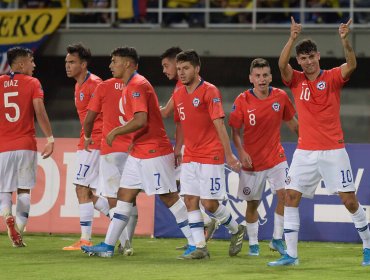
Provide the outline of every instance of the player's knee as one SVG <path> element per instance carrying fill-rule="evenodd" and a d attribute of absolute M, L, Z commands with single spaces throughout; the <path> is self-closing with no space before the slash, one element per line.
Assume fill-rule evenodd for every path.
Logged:
<path fill-rule="evenodd" d="M 206 199 L 208 200 L 203 200 L 201 201 L 203 206 L 204 206 L 204 207 L 208 212 L 215 213 L 217 210 L 219 206 L 219 204 L 217 200 L 212 200 Z"/>
<path fill-rule="evenodd" d="M 348 211 L 352 213 L 356 212 L 359 206 L 359 204 L 354 194 L 355 193 L 351 194 L 341 195 L 342 202 Z"/>

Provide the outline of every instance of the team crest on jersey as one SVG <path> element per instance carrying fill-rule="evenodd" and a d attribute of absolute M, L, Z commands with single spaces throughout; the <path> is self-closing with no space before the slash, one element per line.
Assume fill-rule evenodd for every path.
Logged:
<path fill-rule="evenodd" d="M 79 94 L 80 101 L 83 101 L 84 97 L 84 93 L 82 92 L 80 92 L 80 96 Z"/>
<path fill-rule="evenodd" d="M 291 181 L 291 177 L 289 176 L 287 176 L 285 182 L 288 186 L 289 185 Z"/>
<path fill-rule="evenodd" d="M 320 90 L 324 90 L 326 87 L 326 83 L 323 81 L 321 81 L 317 83 L 317 89 Z"/>
<path fill-rule="evenodd" d="M 250 195 L 251 191 L 252 190 L 248 187 L 244 187 L 243 190 L 243 194 L 246 195 Z"/>
<path fill-rule="evenodd" d="M 216 103 L 221 102 L 220 98 L 213 98 L 213 103 Z"/>
<path fill-rule="evenodd" d="M 277 102 L 276 102 L 272 104 L 272 108 L 275 112 L 279 112 L 280 110 L 280 104 Z"/>
<path fill-rule="evenodd" d="M 239 180 L 239 174 L 230 169 L 226 164 L 225 166 L 225 172 L 226 190 L 228 198 L 224 203 L 225 205 L 230 211 L 233 217 L 235 217 L 237 222 L 240 223 L 245 220 L 245 210 L 248 203 L 244 200 L 240 200 L 237 196 L 238 192 Z M 267 181 L 266 184 L 261 201 L 258 207 L 258 214 L 259 212 L 258 221 L 259 225 L 264 225 L 268 220 L 268 216 L 273 217 L 274 208 L 272 208 L 273 204 L 273 195 L 272 190 L 270 185 Z M 241 189 L 245 195 L 249 195 L 251 193 L 251 189 L 248 187 Z"/>
<path fill-rule="evenodd" d="M 132 94 L 133 98 L 137 98 L 140 97 L 140 93 L 139 92 L 135 92 Z"/>
<path fill-rule="evenodd" d="M 193 105 L 194 107 L 198 107 L 200 103 L 200 100 L 198 98 L 194 98 L 192 104 L 193 102 Z"/>

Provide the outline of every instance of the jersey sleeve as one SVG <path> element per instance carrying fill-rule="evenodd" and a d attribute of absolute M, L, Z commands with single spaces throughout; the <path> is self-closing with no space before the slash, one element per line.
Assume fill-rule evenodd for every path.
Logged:
<path fill-rule="evenodd" d="M 285 91 L 283 91 L 283 96 L 285 103 L 284 101 L 285 107 L 284 105 L 283 120 L 286 121 L 290 121 L 294 116 L 296 112 L 294 107 L 290 99 Z"/>
<path fill-rule="evenodd" d="M 340 67 L 336 67 L 332 69 L 331 68 L 330 73 L 332 78 L 333 84 L 334 84 L 336 88 L 341 89 L 343 86 L 349 79 L 347 79 L 345 80 L 342 76 L 341 72 L 341 68 Z"/>
<path fill-rule="evenodd" d="M 207 89 L 207 93 L 205 96 L 205 100 L 207 104 L 209 114 L 212 120 L 213 120 L 226 117 L 222 106 L 222 99 L 220 91 L 215 87 L 210 87 Z"/>
<path fill-rule="evenodd" d="M 235 100 L 233 104 L 231 112 L 229 116 L 229 125 L 232 127 L 237 128 L 241 128 L 243 124 L 243 118 L 244 120 L 243 111 L 241 107 L 241 96 L 243 95 L 239 95 Z"/>
<path fill-rule="evenodd" d="M 100 113 L 102 109 L 102 99 L 104 95 L 105 89 L 105 85 L 104 83 L 100 83 L 95 89 L 92 95 L 88 105 L 88 110 L 90 110 L 97 113 Z"/>
<path fill-rule="evenodd" d="M 132 108 L 132 113 L 134 114 L 138 112 L 144 112 L 148 113 L 148 101 L 149 97 L 148 95 L 149 91 L 147 90 L 147 86 L 143 84 L 139 85 L 136 85 L 132 86 L 132 87 L 128 93 L 128 98 L 132 99 L 131 100 Z"/>
<path fill-rule="evenodd" d="M 32 93 L 32 97 L 33 99 L 38 98 L 43 98 L 44 96 L 44 92 L 42 87 L 41 84 L 38 79 L 34 78 L 36 79 L 33 79 L 32 84 L 32 89 L 33 87 Z"/>

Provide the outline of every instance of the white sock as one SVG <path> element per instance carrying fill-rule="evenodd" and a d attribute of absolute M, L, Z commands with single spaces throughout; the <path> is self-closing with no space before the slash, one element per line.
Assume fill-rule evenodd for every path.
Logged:
<path fill-rule="evenodd" d="M 0 213 L 4 218 L 7 216 L 12 214 L 12 193 L 0 192 Z"/>
<path fill-rule="evenodd" d="M 284 230 L 284 216 L 282 216 L 276 213 L 274 213 L 274 224 L 273 239 L 282 239 Z"/>
<path fill-rule="evenodd" d="M 188 216 L 189 224 L 191 232 L 194 242 L 197 247 L 202 247 L 206 246 L 205 238 L 204 233 L 204 223 L 202 215 L 200 210 L 193 210 L 195 211 L 188 212 Z"/>
<path fill-rule="evenodd" d="M 258 245 L 258 231 L 259 227 L 258 220 L 257 222 L 251 223 L 246 223 L 247 234 L 249 238 L 249 246 L 256 245 Z"/>
<path fill-rule="evenodd" d="M 89 202 L 87 203 L 79 204 L 80 216 L 81 235 L 81 239 L 90 241 L 91 240 L 92 230 L 92 224 L 94 211 L 94 207 L 93 202 Z"/>
<path fill-rule="evenodd" d="M 115 209 L 112 220 L 111 220 L 105 239 L 105 243 L 109 245 L 115 246 L 116 243 L 122 233 L 122 232 L 126 226 L 129 219 L 130 215 L 133 205 L 134 204 L 130 203 L 118 200 Z"/>
<path fill-rule="evenodd" d="M 284 207 L 284 231 L 285 239 L 287 247 L 287 254 L 293 258 L 297 258 L 298 254 L 297 245 L 298 247 L 298 234 L 300 226 L 300 220 L 298 207 Z"/>
<path fill-rule="evenodd" d="M 102 213 L 106 216 L 109 216 L 109 212 L 110 208 L 109 206 L 108 199 L 102 196 L 98 196 L 98 198 L 95 204 L 94 203 L 94 208 Z"/>
<path fill-rule="evenodd" d="M 30 208 L 30 194 L 28 193 L 21 193 L 17 195 L 16 212 L 16 222 L 18 229 L 22 232 L 23 232 L 28 220 Z"/>
<path fill-rule="evenodd" d="M 186 208 L 185 203 L 180 199 L 178 199 L 176 203 L 172 205 L 169 209 L 171 211 L 175 218 L 178 226 L 183 233 L 187 240 L 189 245 L 190 245 L 194 246 L 195 244 L 194 240 L 192 236 L 192 232 L 189 226 L 188 214 Z M 204 233 L 203 231 L 203 235 L 204 237 Z M 204 227 L 204 222 L 203 225 Z"/>
<path fill-rule="evenodd" d="M 212 221 L 208 214 L 206 213 L 203 205 L 201 204 L 203 203 L 199 203 L 199 207 L 203 217 L 204 223 L 206 225 L 208 225 Z"/>
<path fill-rule="evenodd" d="M 127 230 L 128 238 L 132 244 L 132 241 L 136 227 L 138 220 L 138 210 L 136 204 L 132 209 L 131 211 L 130 218 L 127 225 L 126 230 Z"/>
<path fill-rule="evenodd" d="M 370 233 L 365 212 L 361 205 L 359 203 L 359 207 L 358 209 L 355 213 L 351 214 L 351 217 L 358 232 L 363 242 L 363 248 L 370 248 Z"/>
<path fill-rule="evenodd" d="M 228 228 L 231 233 L 233 234 L 237 233 L 238 229 L 238 225 L 236 221 L 232 218 L 232 216 L 230 212 L 224 205 L 220 204 L 217 210 L 213 213 L 213 216 L 223 225 L 227 228 Z"/>

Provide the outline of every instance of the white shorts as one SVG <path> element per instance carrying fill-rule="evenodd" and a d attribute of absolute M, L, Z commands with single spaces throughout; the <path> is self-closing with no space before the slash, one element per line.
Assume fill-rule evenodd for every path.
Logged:
<path fill-rule="evenodd" d="M 147 195 L 160 194 L 164 194 L 178 191 L 176 185 L 174 166 L 174 153 L 149 159 L 141 159 L 133 157 L 129 155 L 122 174 L 120 185 L 121 188 L 134 189 L 139 189 L 144 190 Z"/>
<path fill-rule="evenodd" d="M 181 173 L 180 177 L 181 187 L 181 195 L 189 195 L 198 196 L 203 199 L 212 199 L 221 200 L 225 199 L 226 192 L 225 179 L 225 175 L 224 164 L 217 165 L 211 164 L 205 164 L 194 162 L 188 163 L 181 163 Z"/>
<path fill-rule="evenodd" d="M 117 198 L 117 193 L 120 186 L 120 182 L 124 167 L 127 160 L 128 154 L 123 152 L 116 152 L 108 154 L 101 155 L 99 165 L 99 188 L 96 192 L 106 197 L 113 198 Z"/>
<path fill-rule="evenodd" d="M 28 150 L 16 150 L 18 151 L 0 152 L 0 192 L 15 192 L 18 188 L 23 189 L 33 189 L 36 183 L 37 157 L 37 152 Z"/>
<path fill-rule="evenodd" d="M 326 188 L 329 194 L 336 194 L 339 192 L 350 192 L 355 191 L 354 180 L 349 158 L 345 148 L 341 149 L 320 151 L 312 151 L 297 149 L 294 153 L 291 165 L 286 182 L 286 189 L 292 189 L 302 193 L 303 197 L 312 198 L 321 179 L 323 179 Z"/>
<path fill-rule="evenodd" d="M 268 181 L 270 185 L 272 193 L 275 194 L 277 190 L 284 189 L 287 176 L 289 169 L 288 165 L 286 161 L 284 161 L 269 169 L 261 171 L 247 171 L 241 170 L 238 191 L 238 198 L 244 200 L 248 201 L 257 200 L 261 200 L 264 189 L 265 189 L 266 181 Z"/>
<path fill-rule="evenodd" d="M 77 168 L 76 176 L 72 184 L 84 186 L 96 189 L 98 189 L 99 165 L 100 150 L 91 150 L 91 152 L 87 152 L 86 150 L 78 150 L 76 153 L 76 170 Z"/>

